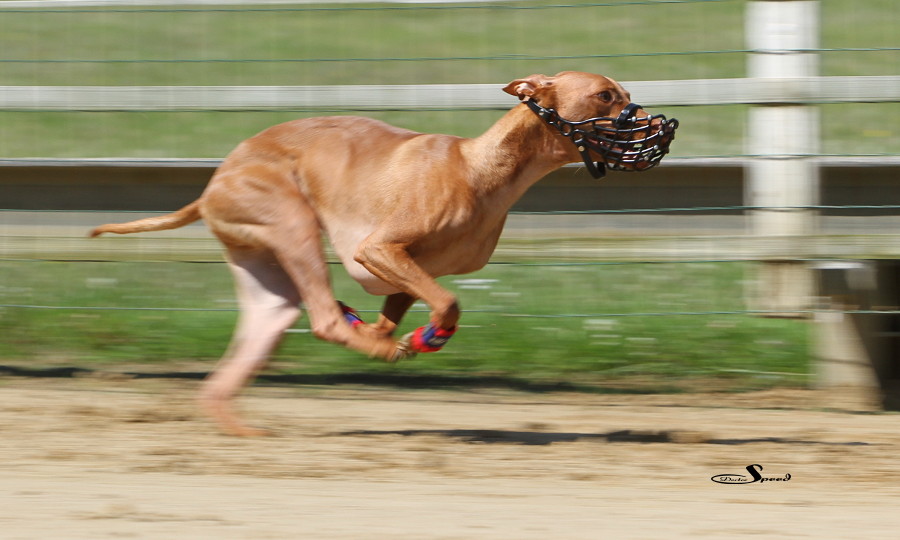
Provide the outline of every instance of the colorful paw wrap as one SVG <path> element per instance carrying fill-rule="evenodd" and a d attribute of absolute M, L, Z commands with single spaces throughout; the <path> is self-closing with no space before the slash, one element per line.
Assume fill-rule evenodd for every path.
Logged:
<path fill-rule="evenodd" d="M 350 325 L 354 327 L 364 324 L 364 322 L 358 315 L 356 311 L 352 308 L 346 305 L 341 302 L 338 302 L 345 319 Z"/>
<path fill-rule="evenodd" d="M 410 342 L 411 349 L 417 352 L 434 352 L 440 350 L 454 334 L 458 327 L 448 330 L 433 327 L 430 323 L 427 326 L 421 327 L 414 331 L 411 337 Z"/>

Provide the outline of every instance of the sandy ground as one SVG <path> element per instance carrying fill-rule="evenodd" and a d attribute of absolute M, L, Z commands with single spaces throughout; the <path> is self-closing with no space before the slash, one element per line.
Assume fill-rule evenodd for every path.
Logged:
<path fill-rule="evenodd" d="M 501 391 L 458 392 L 429 390 L 403 391 L 372 388 L 254 387 L 241 402 L 249 418 L 278 432 L 272 438 L 240 439 L 221 436 L 195 412 L 191 398 L 197 383 L 175 380 L 43 379 L 0 378 L 0 502 L 0 537 L 7 539 L 324 539 L 538 539 L 837 538 L 895 539 L 900 531 L 900 414 L 853 414 L 820 409 L 813 391 L 782 391 L 737 395 L 669 395 L 617 396 L 524 394 Z M 721 474 L 746 475 L 748 464 L 762 464 L 761 476 L 791 480 L 719 485 L 710 478 Z"/>

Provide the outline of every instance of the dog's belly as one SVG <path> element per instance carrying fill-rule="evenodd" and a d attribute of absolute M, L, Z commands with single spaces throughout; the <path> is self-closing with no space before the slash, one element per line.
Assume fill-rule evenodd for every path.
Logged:
<path fill-rule="evenodd" d="M 388 295 L 400 292 L 400 290 L 375 276 L 361 265 L 352 259 L 348 261 L 341 259 L 349 275 L 362 286 L 367 293 L 374 295 Z"/>
<path fill-rule="evenodd" d="M 342 223 L 340 229 L 327 231 L 331 245 L 351 278 L 360 284 L 368 294 L 379 295 L 387 295 L 400 292 L 397 288 L 385 282 L 371 273 L 353 258 L 361 242 L 370 235 L 373 229 L 365 226 Z"/>

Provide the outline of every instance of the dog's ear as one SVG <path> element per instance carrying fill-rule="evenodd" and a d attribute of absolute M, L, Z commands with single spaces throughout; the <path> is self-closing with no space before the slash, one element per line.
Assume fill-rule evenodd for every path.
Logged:
<path fill-rule="evenodd" d="M 540 93 L 541 89 L 545 88 L 553 84 L 551 78 L 541 74 L 535 74 L 523 79 L 518 79 L 511 82 L 504 88 L 505 92 L 511 95 L 515 95 L 521 100 L 534 97 Z"/>

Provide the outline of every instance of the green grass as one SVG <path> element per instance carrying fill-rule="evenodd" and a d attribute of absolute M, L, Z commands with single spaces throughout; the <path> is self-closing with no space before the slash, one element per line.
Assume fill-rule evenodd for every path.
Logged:
<path fill-rule="evenodd" d="M 307 333 L 289 334 L 276 359 L 275 371 L 296 374 L 349 374 L 456 377 L 464 376 L 491 377 L 539 384 L 551 382 L 599 388 L 685 389 L 707 384 L 717 389 L 742 389 L 805 384 L 808 371 L 808 326 L 804 321 L 759 318 L 745 314 L 683 314 L 739 311 L 750 266 L 742 263 L 660 263 L 654 264 L 564 264 L 546 265 L 494 264 L 471 276 L 442 278 L 440 282 L 459 295 L 464 310 L 463 327 L 444 351 L 389 366 L 317 340 Z M 223 352 L 236 318 L 230 275 L 223 264 L 0 261 L 0 304 L 124 308 L 206 308 L 225 311 L 199 311 L 0 308 L 0 363 L 36 366 L 61 364 L 112 369 L 142 363 L 177 366 L 202 360 L 208 370 Z M 373 319 L 381 299 L 365 295 L 337 266 L 333 267 L 336 296 L 364 312 L 364 318 Z M 409 314 L 401 330 L 408 331 L 427 322 L 427 311 L 420 305 Z M 304 318 L 295 327 L 302 332 L 308 325 Z"/>
<path fill-rule="evenodd" d="M 575 69 L 603 73 L 625 80 L 744 77 L 747 59 L 744 50 L 743 18 L 746 2 L 736 1 L 555 9 L 441 9 L 367 5 L 363 9 L 202 11 L 94 10 L 47 12 L 0 12 L 0 85 L 271 85 L 501 83 L 524 75 Z M 470 289 L 448 277 L 441 282 L 461 296 L 465 326 L 443 352 L 389 367 L 299 333 L 289 335 L 273 368 L 292 374 L 344 374 L 474 375 L 609 386 L 642 384 L 654 388 L 680 388 L 701 382 L 736 389 L 805 382 L 809 367 L 808 326 L 803 321 L 764 319 L 744 314 L 636 315 L 643 313 L 739 312 L 751 266 L 739 263 L 654 264 L 529 266 L 496 264 L 469 278 L 489 279 L 489 289 Z M 0 308 L 0 361 L 9 363 L 99 365 L 207 363 L 210 368 L 228 341 L 236 316 L 229 274 L 222 264 L 0 261 L 0 305 L 24 305 L 225 309 L 201 311 Z M 194 112 L 174 113 L 0 112 L 0 157 L 221 157 L 243 139 L 275 123 L 322 112 Z M 837 154 L 900 153 L 900 104 L 822 105 L 823 152 Z M 897 47 L 897 0 L 828 0 L 822 3 L 821 45 L 824 49 Z M 675 156 L 742 154 L 747 107 L 670 107 L 664 112 L 681 120 Z M 367 114 L 414 130 L 472 136 L 486 129 L 503 111 L 389 111 Z M 898 51 L 833 51 L 820 53 L 822 75 L 896 75 Z M 365 295 L 335 266 L 337 296 L 372 316 L 380 300 Z M 420 310 L 409 315 L 404 331 L 422 324 L 428 316 Z M 685 51 L 711 51 L 705 54 L 658 55 Z M 503 5 L 538 6 L 534 2 Z"/>
<path fill-rule="evenodd" d="M 622 80 L 639 80 L 744 77 L 747 55 L 737 52 L 746 48 L 743 32 L 744 1 L 536 9 L 507 9 L 516 6 L 539 6 L 550 2 L 523 2 L 486 9 L 364 5 L 361 9 L 245 10 L 167 12 L 163 10 L 91 10 L 47 12 L 3 12 L 0 21 L 0 69 L 3 85 L 268 85 L 502 83 L 531 73 L 555 73 L 569 68 L 608 74 Z M 238 142 L 273 123 L 321 112 L 278 112 L 176 113 L 0 112 L 0 156 L 107 157 L 220 157 Z M 827 49 L 896 47 L 898 15 L 894 0 L 830 0 L 822 3 L 822 47 Z M 824 151 L 831 153 L 898 153 L 900 104 L 831 106 L 823 119 Z M 673 155 L 728 155 L 742 153 L 744 107 L 673 108 L 665 113 L 683 120 Z M 399 112 L 371 114 L 415 130 L 471 136 L 483 132 L 502 112 Z M 840 51 L 821 53 L 823 75 L 880 75 L 896 73 L 897 51 L 852 52 Z M 658 55 L 686 51 L 709 51 L 705 54 Z"/>

